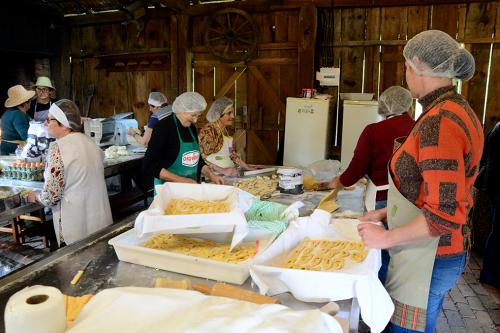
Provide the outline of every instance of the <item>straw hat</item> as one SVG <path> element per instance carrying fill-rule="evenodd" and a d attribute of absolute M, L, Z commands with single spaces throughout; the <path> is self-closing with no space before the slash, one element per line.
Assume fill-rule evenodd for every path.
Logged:
<path fill-rule="evenodd" d="M 35 85 L 37 87 L 47 87 L 55 90 L 55 89 L 52 85 L 50 78 L 43 76 L 39 76 L 41 77 L 38 77 L 36 82 Z"/>
<path fill-rule="evenodd" d="M 16 85 L 8 89 L 8 99 L 5 101 L 4 106 L 7 107 L 12 107 L 20 105 L 29 100 L 35 95 L 35 91 L 30 90 L 26 90 L 22 85 Z"/>

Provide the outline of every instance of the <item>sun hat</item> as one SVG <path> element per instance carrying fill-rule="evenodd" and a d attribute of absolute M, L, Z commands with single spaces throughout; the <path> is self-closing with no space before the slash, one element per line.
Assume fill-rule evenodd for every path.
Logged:
<path fill-rule="evenodd" d="M 55 90 L 50 79 L 51 78 L 49 78 L 45 76 L 41 76 L 39 77 L 38 77 L 36 82 L 35 85 L 37 87 L 47 87 Z"/>
<path fill-rule="evenodd" d="M 22 85 L 16 85 L 10 88 L 9 88 L 7 93 L 8 97 L 4 104 L 5 107 L 12 107 L 20 105 L 29 100 L 35 95 L 35 91 L 30 90 L 26 90 Z"/>

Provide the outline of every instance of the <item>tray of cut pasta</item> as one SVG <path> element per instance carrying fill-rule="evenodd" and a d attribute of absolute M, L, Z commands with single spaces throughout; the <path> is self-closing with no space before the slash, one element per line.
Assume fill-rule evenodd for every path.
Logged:
<path fill-rule="evenodd" d="M 132 229 L 109 240 L 109 244 L 113 246 L 120 260 L 132 263 L 189 275 L 242 285 L 249 276 L 249 268 L 251 264 L 271 243 L 275 239 L 276 234 L 253 228 L 240 243 L 230 251 L 231 233 L 185 234 L 173 234 L 161 232 L 150 235 L 140 236 Z"/>
<path fill-rule="evenodd" d="M 380 250 L 367 248 L 362 244 L 357 231 L 359 220 L 349 219 L 331 219 L 331 215 L 321 210 L 315 210 L 311 216 L 301 218 L 278 237 L 252 264 L 250 271 L 250 275 L 263 294 L 273 295 L 289 292 L 297 299 L 307 302 L 323 302 L 357 298 L 360 305 L 363 320 L 375 331 L 381 331 L 390 318 L 393 308 L 393 303 L 377 276 L 381 263 Z"/>
<path fill-rule="evenodd" d="M 231 243 L 232 248 L 238 244 L 249 231 L 248 225 L 241 207 L 240 191 L 232 186 L 209 184 L 196 184 L 166 183 L 156 187 L 157 194 L 149 208 L 139 214 L 135 222 L 135 229 L 140 236 L 161 231 L 176 233 L 210 233 L 233 232 L 233 237 Z"/>

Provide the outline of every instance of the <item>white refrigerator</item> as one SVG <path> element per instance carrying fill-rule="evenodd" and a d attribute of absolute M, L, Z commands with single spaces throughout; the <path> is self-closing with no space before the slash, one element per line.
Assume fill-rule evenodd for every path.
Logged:
<path fill-rule="evenodd" d="M 332 117 L 333 111 L 332 104 L 330 100 L 288 97 L 286 105 L 286 116 L 284 142 L 284 154 L 283 165 L 292 167 L 306 166 L 318 160 L 322 160 L 327 158 L 331 140 Z"/>
<path fill-rule="evenodd" d="M 364 129 L 368 124 L 375 123 L 383 119 L 378 114 L 378 101 L 365 101 L 343 100 L 343 107 L 342 135 L 341 146 L 341 170 L 345 170 L 351 162 L 355 148 L 357 144 L 359 137 Z"/>

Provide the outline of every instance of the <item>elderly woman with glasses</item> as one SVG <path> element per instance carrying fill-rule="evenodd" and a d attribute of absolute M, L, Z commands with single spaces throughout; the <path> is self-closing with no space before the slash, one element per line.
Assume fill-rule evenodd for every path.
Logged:
<path fill-rule="evenodd" d="M 209 123 L 202 128 L 199 135 L 200 141 L 200 148 L 202 156 L 209 167 L 216 172 L 228 176 L 237 176 L 238 172 L 235 166 L 239 166 L 245 170 L 256 170 L 244 162 L 237 153 L 233 145 L 233 139 L 228 133 L 227 128 L 233 125 L 234 117 L 234 104 L 232 100 L 226 97 L 222 97 L 214 101 L 207 113 L 206 117 Z"/>
<path fill-rule="evenodd" d="M 192 183 L 197 183 L 200 179 L 201 173 L 208 177 L 212 182 L 223 185 L 224 181 L 222 177 L 215 175 L 200 157 L 200 151 L 195 123 L 206 107 L 206 101 L 199 93 L 193 92 L 186 92 L 177 97 L 172 106 L 173 114 L 159 121 L 156 125 L 147 149 L 144 159 L 143 169 L 145 174 L 154 179 L 154 185 L 162 184 L 167 181 L 173 182 Z"/>
<path fill-rule="evenodd" d="M 69 245 L 113 223 L 104 177 L 103 154 L 91 138 L 81 133 L 81 119 L 78 107 L 70 100 L 62 99 L 52 104 L 45 121 L 49 135 L 57 139 L 49 146 L 44 176 L 45 180 L 43 189 L 41 193 L 31 192 L 28 197 L 28 202 L 39 202 L 46 206 L 51 207 L 53 214 L 53 222 L 57 240 L 60 246 Z"/>
<path fill-rule="evenodd" d="M 31 103 L 28 113 L 33 120 L 42 122 L 46 119 L 48 115 L 48 111 L 50 107 L 54 102 L 51 96 L 55 93 L 55 89 L 51 82 L 50 78 L 43 76 L 39 76 L 35 84 L 36 98 Z"/>
<path fill-rule="evenodd" d="M 147 128 L 142 136 L 139 129 L 133 128 L 132 127 L 128 129 L 128 134 L 133 136 L 136 141 L 140 144 L 147 147 L 152 135 L 153 129 L 158 122 L 164 118 L 172 114 L 172 107 L 169 103 L 167 97 L 163 93 L 159 92 L 150 92 L 148 99 L 149 109 L 152 114 L 147 124 Z"/>
<path fill-rule="evenodd" d="M 26 90 L 22 85 L 17 85 L 8 89 L 8 98 L 5 103 L 6 110 L 2 117 L 1 127 L 2 131 L 2 138 L 0 146 L 0 151 L 1 155 L 8 155 L 14 153 L 18 147 L 19 141 L 27 141 L 29 123 L 31 118 L 26 113 L 29 109 L 31 98 L 34 96 L 35 92 Z"/>

